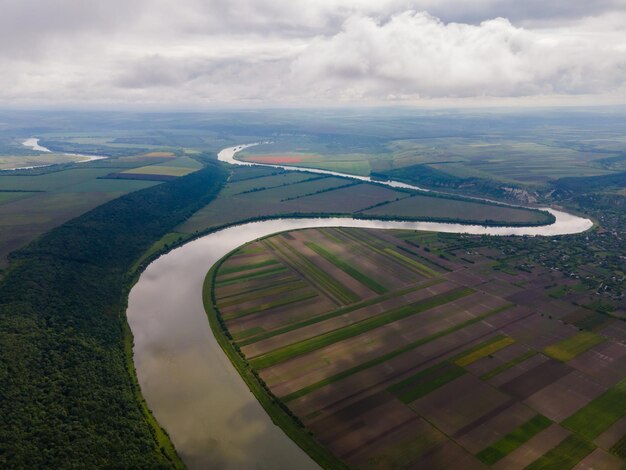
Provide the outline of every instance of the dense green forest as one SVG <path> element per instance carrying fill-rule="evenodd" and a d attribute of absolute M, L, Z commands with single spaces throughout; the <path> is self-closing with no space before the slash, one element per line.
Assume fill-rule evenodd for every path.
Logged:
<path fill-rule="evenodd" d="M 12 254 L 12 264 L 0 282 L 0 467 L 23 468 L 111 467 L 140 468 L 171 467 L 172 463 L 159 446 L 136 398 L 136 392 L 124 347 L 126 326 L 125 311 L 127 293 L 132 281 L 129 271 L 134 262 L 157 240 L 215 197 L 226 179 L 226 172 L 216 164 L 211 163 L 204 169 L 176 180 L 129 194 L 101 206 L 49 232 L 25 248 Z"/>

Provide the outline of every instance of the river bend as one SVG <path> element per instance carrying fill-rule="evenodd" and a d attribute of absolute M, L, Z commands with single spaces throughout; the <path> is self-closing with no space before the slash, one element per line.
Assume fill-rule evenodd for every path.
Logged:
<path fill-rule="evenodd" d="M 160 257 L 148 266 L 130 293 L 127 313 L 128 321 L 134 336 L 134 362 L 143 395 L 158 421 L 166 429 L 183 460 L 190 468 L 255 469 L 296 468 L 303 470 L 318 466 L 288 438 L 272 421 L 247 387 L 219 346 L 212 333 L 202 303 L 202 288 L 205 275 L 214 263 L 234 249 L 257 238 L 283 231 L 306 228 L 339 226 L 384 229 L 403 229 L 493 235 L 559 235 L 583 232 L 592 226 L 592 221 L 561 211 L 547 208 L 557 219 L 549 226 L 527 227 L 497 227 L 427 222 L 400 222 L 354 219 L 350 218 L 277 219 L 232 226 L 190 242 Z M 234 159 L 234 155 L 247 145 L 223 149 L 218 160 L 234 164 L 251 165 Z M 275 165 L 280 168 L 354 178 L 367 181 L 368 177 L 358 177 L 320 170 Z M 404 183 L 386 182 L 388 186 L 421 189 Z"/>

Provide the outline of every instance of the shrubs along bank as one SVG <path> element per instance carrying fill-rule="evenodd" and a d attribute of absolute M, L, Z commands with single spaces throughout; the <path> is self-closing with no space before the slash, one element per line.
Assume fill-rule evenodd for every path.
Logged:
<path fill-rule="evenodd" d="M 182 178 L 126 195 L 99 207 L 51 231 L 12 256 L 12 264 L 0 282 L 0 467 L 27 468 L 107 467 L 122 464 L 129 468 L 155 468 L 181 465 L 171 445 L 160 429 L 153 427 L 140 401 L 128 352 L 128 338 L 125 311 L 127 294 L 133 279 L 129 272 L 131 267 L 152 244 L 214 198 L 226 180 L 226 171 L 211 162 L 206 168 Z"/>

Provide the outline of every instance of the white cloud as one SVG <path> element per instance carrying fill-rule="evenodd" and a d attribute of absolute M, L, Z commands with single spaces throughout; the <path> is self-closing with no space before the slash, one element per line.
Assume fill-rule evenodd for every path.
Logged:
<path fill-rule="evenodd" d="M 111 0 L 95 4 L 78 0 L 0 0 L 0 105 L 118 105 L 129 104 L 194 105 L 263 103 L 268 104 L 324 104 L 338 102 L 418 102 L 426 100 L 468 101 L 513 99 L 541 103 L 557 97 L 565 102 L 576 102 L 582 94 L 586 100 L 626 101 L 626 33 L 622 32 L 626 16 L 620 7 L 621 0 L 557 0 L 553 2 L 506 0 L 379 0 L 320 0 L 302 3 L 291 0 Z"/>
<path fill-rule="evenodd" d="M 542 94 L 590 94 L 618 91 L 626 79 L 626 37 L 619 31 L 612 35 L 596 37 L 587 34 L 575 35 L 573 30 L 545 32 L 527 30 L 513 26 L 507 19 L 499 18 L 473 25 L 454 23 L 444 24 L 441 20 L 421 12 L 404 12 L 380 24 L 367 17 L 353 17 L 346 21 L 340 32 L 333 36 L 316 38 L 292 64 L 294 81 L 313 91 L 313 96 L 341 94 L 342 88 L 350 95 L 379 98 L 388 96 L 421 97 L 523 96 Z"/>

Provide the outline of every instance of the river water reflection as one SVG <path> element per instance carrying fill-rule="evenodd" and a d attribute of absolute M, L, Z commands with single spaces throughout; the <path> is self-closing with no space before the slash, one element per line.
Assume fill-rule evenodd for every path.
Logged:
<path fill-rule="evenodd" d="M 190 468 L 257 469 L 295 468 L 302 470 L 318 466 L 273 423 L 232 366 L 213 336 L 202 303 L 202 284 L 207 272 L 216 261 L 238 246 L 261 237 L 286 230 L 330 226 L 425 230 L 459 233 L 478 233 L 494 235 L 553 235 L 583 232 L 592 226 L 589 220 L 551 209 L 557 220 L 554 225 L 539 227 L 488 227 L 422 222 L 396 222 L 340 218 L 318 219 L 282 219 L 251 223 L 231 227 L 190 242 L 162 256 L 148 266 L 130 293 L 127 315 L 134 337 L 134 361 L 143 395 L 159 422 L 168 432 L 183 460 Z M 227 149 L 234 154 L 239 148 Z"/>

